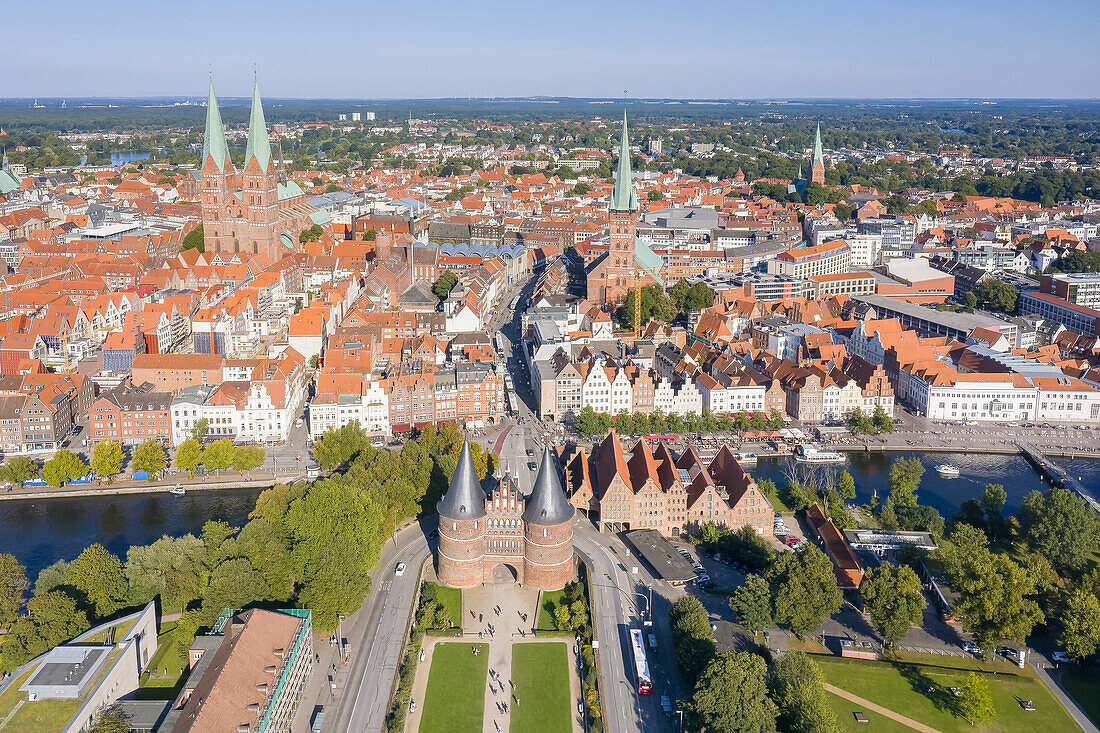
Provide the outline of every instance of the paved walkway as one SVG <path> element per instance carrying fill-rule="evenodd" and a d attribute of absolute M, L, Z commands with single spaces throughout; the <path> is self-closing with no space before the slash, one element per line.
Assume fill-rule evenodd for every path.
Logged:
<path fill-rule="evenodd" d="M 1062 685 L 1060 675 L 1056 676 L 1051 674 L 1047 669 L 1038 665 L 1033 665 L 1036 670 L 1038 677 L 1059 700 L 1074 719 L 1086 733 L 1100 733 L 1096 725 L 1075 700 L 1067 693 Z"/>
<path fill-rule="evenodd" d="M 826 690 L 860 706 L 891 719 L 915 730 L 925 733 L 940 733 L 937 729 L 933 728 L 855 695 L 833 685 L 826 683 L 824 685 Z"/>

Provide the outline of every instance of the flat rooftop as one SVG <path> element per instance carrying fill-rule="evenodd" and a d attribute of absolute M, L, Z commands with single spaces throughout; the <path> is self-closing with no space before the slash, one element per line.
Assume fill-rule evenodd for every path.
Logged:
<path fill-rule="evenodd" d="M 673 585 L 681 585 L 695 578 L 696 574 L 690 563 L 679 554 L 671 543 L 655 529 L 642 529 L 627 532 L 626 537 L 658 575 L 662 579 Z"/>
<path fill-rule="evenodd" d="M 1015 324 L 996 318 L 992 314 L 939 311 L 906 301 L 888 296 L 872 295 L 859 295 L 852 299 L 865 303 L 880 311 L 879 317 L 891 317 L 882 313 L 892 314 L 896 313 L 963 332 L 969 332 L 977 328 L 987 328 L 997 332 L 1002 332 L 1007 328 L 1015 328 Z"/>
<path fill-rule="evenodd" d="M 113 647 L 107 646 L 60 646 L 52 650 L 33 675 L 20 689 L 37 693 L 41 698 L 78 697 L 83 689 L 93 677 Z"/>

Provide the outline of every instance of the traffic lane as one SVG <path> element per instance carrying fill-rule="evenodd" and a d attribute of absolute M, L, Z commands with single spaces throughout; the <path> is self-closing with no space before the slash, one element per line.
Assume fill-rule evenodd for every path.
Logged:
<path fill-rule="evenodd" d="M 351 649 L 351 667 L 343 689 L 337 689 L 336 714 L 328 716 L 333 726 L 325 726 L 325 731 L 368 730 L 381 730 L 390 702 L 390 687 L 398 666 L 405 641 L 405 624 L 412 610 L 420 564 L 426 559 L 429 549 L 423 525 L 413 525 L 405 530 L 410 536 L 401 539 L 396 547 L 390 541 L 383 551 L 367 603 L 344 622 Z M 401 578 L 393 575 L 397 562 L 406 562 L 406 572 Z M 319 703 L 325 704 L 327 697 L 323 694 Z"/>

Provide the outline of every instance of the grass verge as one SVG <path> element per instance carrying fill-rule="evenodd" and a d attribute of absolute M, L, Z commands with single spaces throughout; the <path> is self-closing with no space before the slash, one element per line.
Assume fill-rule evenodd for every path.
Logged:
<path fill-rule="evenodd" d="M 514 644 L 512 654 L 512 679 L 516 686 L 513 698 L 518 697 L 520 704 L 513 704 L 510 720 L 512 733 L 569 733 L 572 729 L 568 658 L 565 643 Z"/>
<path fill-rule="evenodd" d="M 553 616 L 552 609 L 558 605 L 564 597 L 564 590 L 558 590 L 556 591 L 544 591 L 541 596 L 541 601 L 536 629 L 542 631 L 553 631 L 557 630 Z"/>

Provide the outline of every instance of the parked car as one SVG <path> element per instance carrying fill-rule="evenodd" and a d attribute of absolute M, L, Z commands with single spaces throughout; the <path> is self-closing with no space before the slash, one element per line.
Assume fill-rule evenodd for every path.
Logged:
<path fill-rule="evenodd" d="M 801 544 L 801 540 L 797 536 L 788 534 L 781 539 L 783 543 L 788 546 L 792 546 L 796 544 Z"/>
<path fill-rule="evenodd" d="M 295 421 L 294 426 L 295 428 L 299 428 L 303 427 L 305 421 L 301 418 L 299 418 Z"/>
<path fill-rule="evenodd" d="M 978 656 L 982 656 L 982 651 L 980 647 L 975 644 L 971 642 L 962 642 L 962 649 L 967 652 Z"/>

